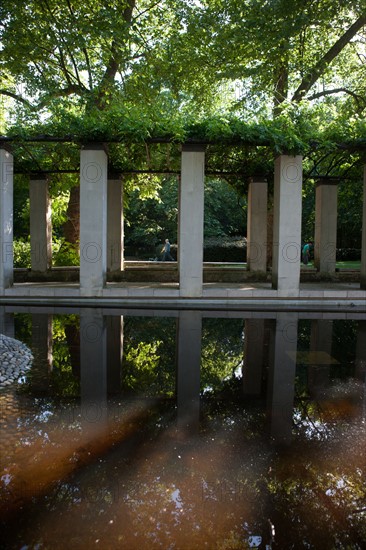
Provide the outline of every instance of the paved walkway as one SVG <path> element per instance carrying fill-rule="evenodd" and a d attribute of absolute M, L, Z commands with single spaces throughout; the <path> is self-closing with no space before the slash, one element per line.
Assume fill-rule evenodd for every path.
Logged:
<path fill-rule="evenodd" d="M 0 297 L 0 303 L 7 303 L 52 305 L 54 303 L 94 306 L 114 305 L 165 307 L 200 307 L 245 308 L 250 306 L 267 307 L 296 307 L 301 308 L 310 307 L 355 308 L 366 315 L 366 290 L 361 290 L 359 283 L 333 282 L 326 283 L 322 282 L 302 283 L 298 291 L 286 290 L 275 290 L 271 288 L 271 283 L 204 283 L 202 297 L 192 298 L 181 297 L 179 289 L 179 285 L 174 283 L 143 283 L 108 283 L 97 296 L 81 295 L 79 283 L 28 283 L 16 284 L 11 288 L 6 290 L 4 296 Z"/>

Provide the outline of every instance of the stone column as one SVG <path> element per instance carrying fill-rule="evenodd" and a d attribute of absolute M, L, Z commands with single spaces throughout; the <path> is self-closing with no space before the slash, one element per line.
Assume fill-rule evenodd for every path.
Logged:
<path fill-rule="evenodd" d="M 123 256 L 124 252 L 124 230 L 123 207 L 123 185 L 121 179 L 110 175 L 108 178 L 107 205 L 107 245 L 108 249 L 107 254 L 107 270 L 111 272 L 117 272 L 124 269 L 124 260 Z"/>
<path fill-rule="evenodd" d="M 80 167 L 80 291 L 83 296 L 100 296 L 106 281 L 107 261 L 107 164 L 108 160 L 106 152 L 103 146 L 86 146 L 81 150 Z"/>
<path fill-rule="evenodd" d="M 250 271 L 266 272 L 267 266 L 267 180 L 264 178 L 250 178 L 249 182 L 248 199 L 247 230 L 247 269 Z"/>
<path fill-rule="evenodd" d="M 180 295 L 184 297 L 202 297 L 203 275 L 203 238 L 204 216 L 204 164 L 205 154 L 203 146 L 184 145 L 182 149 L 181 166 L 181 176 L 179 189 L 178 258 L 179 273 Z"/>
<path fill-rule="evenodd" d="M 322 273 L 334 273 L 336 264 L 337 217 L 337 182 L 334 180 L 320 180 L 316 186 L 315 224 L 314 262 L 318 271 Z"/>
<path fill-rule="evenodd" d="M 202 316 L 201 312 L 195 311 L 180 311 L 178 322 L 177 357 L 177 423 L 179 428 L 197 428 L 199 421 L 200 391 L 201 338 L 202 334 Z"/>
<path fill-rule="evenodd" d="M 268 384 L 268 410 L 270 418 L 271 430 L 271 434 L 278 442 L 285 443 L 290 443 L 292 436 L 292 422 L 296 365 L 297 345 L 298 317 L 298 313 L 287 313 L 285 314 L 279 313 L 272 329 L 270 349 L 270 366 Z"/>
<path fill-rule="evenodd" d="M 49 197 L 48 180 L 42 176 L 30 177 L 30 232 L 31 254 L 31 267 L 32 271 L 41 272 L 45 272 L 52 267 L 52 236 L 51 213 L 51 203 Z"/>
<path fill-rule="evenodd" d="M 264 345 L 265 327 L 265 319 L 247 319 L 245 322 L 245 340 L 243 374 L 243 390 L 245 395 L 260 395 L 262 388 L 262 374 L 263 370 L 265 349 Z"/>
<path fill-rule="evenodd" d="M 290 291 L 298 291 L 300 278 L 301 244 L 302 189 L 302 156 L 281 156 L 275 160 L 274 187 L 273 232 L 272 285 L 274 289 Z"/>
<path fill-rule="evenodd" d="M 4 294 L 4 290 L 12 286 L 13 282 L 13 158 L 12 154 L 3 148 L 0 148 L 0 237 L 1 241 L 0 266 L 0 294 Z"/>
<path fill-rule="evenodd" d="M 362 229 L 362 245 L 361 266 L 361 271 L 360 275 L 361 289 L 366 289 L 366 164 L 364 167 L 364 172 L 363 195 L 363 206 Z"/>

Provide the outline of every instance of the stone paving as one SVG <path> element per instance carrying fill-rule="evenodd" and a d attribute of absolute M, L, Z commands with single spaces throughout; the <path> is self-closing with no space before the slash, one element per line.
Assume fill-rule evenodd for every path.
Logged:
<path fill-rule="evenodd" d="M 31 352 L 25 344 L 13 338 L 0 334 L 0 389 L 5 388 L 20 378 L 32 365 L 33 357 Z"/>

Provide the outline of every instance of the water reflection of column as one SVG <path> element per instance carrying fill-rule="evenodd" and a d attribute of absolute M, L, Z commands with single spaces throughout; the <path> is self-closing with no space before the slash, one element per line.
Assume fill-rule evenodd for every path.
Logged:
<path fill-rule="evenodd" d="M 262 374 L 264 362 L 265 348 L 264 342 L 265 328 L 265 319 L 249 319 L 245 321 L 245 338 L 244 357 L 243 380 L 243 390 L 246 395 L 260 395 L 262 383 Z"/>
<path fill-rule="evenodd" d="M 105 419 L 107 412 L 107 342 L 105 321 L 101 311 L 90 309 L 83 309 L 80 315 L 80 374 L 81 396 L 82 418 L 85 425 L 89 424 L 89 427 Z"/>
<path fill-rule="evenodd" d="M 298 320 L 298 313 L 277 314 L 278 315 L 271 332 L 270 355 L 270 367 L 268 385 L 268 408 L 271 424 L 271 435 L 279 442 L 285 443 L 291 441 L 294 391 L 296 364 Z"/>
<path fill-rule="evenodd" d="M 198 428 L 199 418 L 200 392 L 200 373 L 201 351 L 202 323 L 202 316 L 200 312 L 194 311 L 182 311 L 179 313 L 178 326 L 177 351 L 177 412 L 178 416 L 177 423 L 179 428 Z"/>
<path fill-rule="evenodd" d="M 107 342 L 107 390 L 108 394 L 115 393 L 119 393 L 121 386 L 121 370 L 123 351 L 123 316 L 106 316 Z"/>
<path fill-rule="evenodd" d="M 0 306 L 0 334 L 2 334 L 9 337 L 14 338 L 15 334 L 14 323 L 14 315 L 15 314 L 6 312 L 6 310 L 4 306 Z"/>
<path fill-rule="evenodd" d="M 314 395 L 329 385 L 329 371 L 331 360 L 332 341 L 333 325 L 333 321 L 321 319 L 312 320 L 311 327 L 311 335 L 310 342 L 311 360 L 308 366 L 308 385 L 310 393 Z"/>
<path fill-rule="evenodd" d="M 356 360 L 355 377 L 360 380 L 364 384 L 363 389 L 363 418 L 366 419 L 366 321 L 363 320 L 358 322 L 358 328 L 356 350 Z"/>
<path fill-rule="evenodd" d="M 32 314 L 32 349 L 35 360 L 35 364 L 40 366 L 37 372 L 37 376 L 34 376 L 32 380 L 33 387 L 42 392 L 48 388 L 49 380 L 49 374 L 52 369 L 53 357 L 52 342 L 53 344 L 52 331 L 52 324 L 53 320 L 52 315 L 44 314 Z"/>

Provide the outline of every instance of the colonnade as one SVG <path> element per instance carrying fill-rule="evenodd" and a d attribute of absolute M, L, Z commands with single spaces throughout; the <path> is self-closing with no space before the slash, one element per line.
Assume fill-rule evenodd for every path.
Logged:
<path fill-rule="evenodd" d="M 106 284 L 107 271 L 120 271 L 124 268 L 123 247 L 123 186 L 120 178 L 115 174 L 108 173 L 108 155 L 104 145 L 90 145 L 82 148 L 80 154 L 80 293 L 84 296 L 100 296 Z M 275 160 L 274 173 L 272 272 L 272 287 L 290 293 L 299 291 L 301 255 L 302 171 L 302 156 L 281 155 Z M 203 292 L 203 251 L 205 152 L 204 145 L 182 145 L 178 213 L 178 264 L 180 297 L 201 297 Z M 321 273 L 331 273 L 335 271 L 337 216 L 337 186 L 333 180 L 318 180 L 316 190 L 315 233 L 315 265 Z M 30 226 L 32 271 L 45 272 L 52 264 L 51 236 L 51 212 L 47 179 L 40 175 L 30 178 Z M 267 224 L 268 198 L 267 181 L 263 178 L 250 178 L 248 195 L 247 266 L 251 272 L 265 273 L 267 269 Z M 2 252 L 0 260 L 0 294 L 13 285 L 13 157 L 5 148 L 0 148 L 0 231 Z M 366 166 L 364 176 L 361 277 L 361 288 L 366 288 Z"/>

